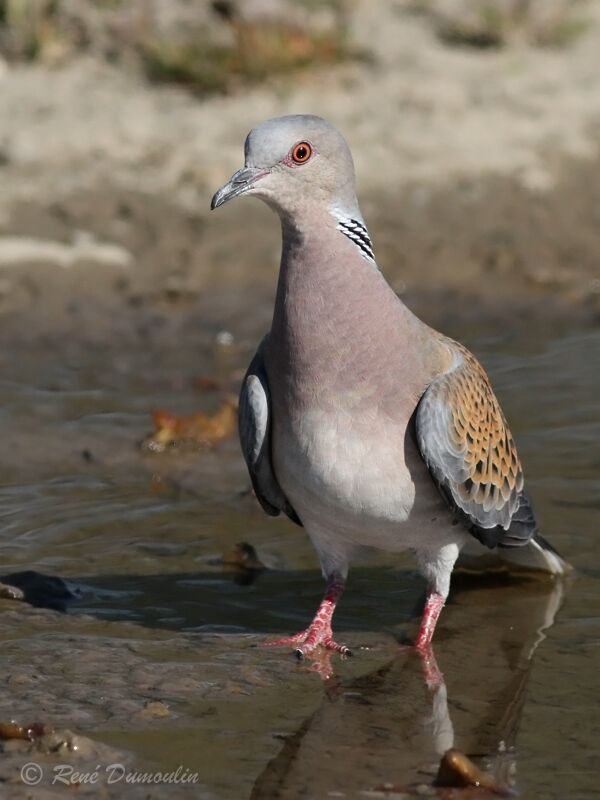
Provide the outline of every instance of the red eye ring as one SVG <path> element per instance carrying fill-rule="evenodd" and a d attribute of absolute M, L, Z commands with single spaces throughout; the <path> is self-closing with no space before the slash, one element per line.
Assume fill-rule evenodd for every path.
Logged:
<path fill-rule="evenodd" d="M 302 141 L 294 146 L 291 152 L 291 157 L 294 163 L 299 164 L 303 164 L 307 162 L 313 154 L 312 146 L 307 141 Z"/>

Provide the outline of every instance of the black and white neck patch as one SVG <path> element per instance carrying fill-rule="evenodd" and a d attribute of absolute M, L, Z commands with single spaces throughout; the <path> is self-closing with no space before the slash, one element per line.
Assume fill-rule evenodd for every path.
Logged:
<path fill-rule="evenodd" d="M 366 226 L 360 221 L 345 215 L 335 212 L 334 215 L 337 221 L 337 228 L 359 248 L 363 257 L 369 261 L 375 263 L 373 248 Z"/>

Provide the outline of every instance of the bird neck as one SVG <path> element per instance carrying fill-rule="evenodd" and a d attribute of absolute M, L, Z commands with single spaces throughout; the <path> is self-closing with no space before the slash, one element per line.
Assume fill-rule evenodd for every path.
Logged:
<path fill-rule="evenodd" d="M 358 205 L 355 200 L 352 204 L 330 204 L 300 211 L 296 210 L 291 214 L 278 209 L 282 228 L 282 248 L 281 271 L 287 272 L 287 267 L 310 256 L 309 266 L 314 265 L 319 273 L 329 265 L 334 267 L 349 261 L 355 263 L 358 269 L 364 267 L 364 262 L 377 269 L 372 241 Z"/>
<path fill-rule="evenodd" d="M 271 335 L 271 346 L 276 353 L 278 371 L 293 372 L 303 378 L 313 371 L 316 375 L 332 360 L 351 363 L 358 349 L 370 351 L 375 340 L 399 342 L 404 337 L 410 337 L 414 326 L 422 324 L 399 300 L 378 269 L 373 257 L 365 253 L 365 244 L 358 232 L 342 230 L 340 219 L 321 207 L 293 217 L 282 215 L 282 255 Z M 364 225 L 359 211 L 355 221 Z"/>
<path fill-rule="evenodd" d="M 342 206 L 334 205 L 330 207 L 330 213 L 335 221 L 337 230 L 349 239 L 358 249 L 362 257 L 375 265 L 375 259 L 372 242 L 358 205 L 354 204 L 355 205 L 348 210 Z"/>
<path fill-rule="evenodd" d="M 278 304 L 282 311 L 289 308 L 290 301 L 315 301 L 319 295 L 322 301 L 318 305 L 328 313 L 334 310 L 338 293 L 343 291 L 346 297 L 353 286 L 367 281 L 375 285 L 384 286 L 391 292 L 378 271 L 370 238 L 358 206 L 350 211 L 343 211 L 337 207 L 317 208 L 293 215 L 281 214 L 282 248 L 276 307 Z"/>

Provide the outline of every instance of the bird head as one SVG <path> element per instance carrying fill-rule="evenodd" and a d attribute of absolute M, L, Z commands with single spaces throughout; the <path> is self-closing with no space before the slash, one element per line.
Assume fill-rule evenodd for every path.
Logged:
<path fill-rule="evenodd" d="M 292 214 L 302 209 L 304 204 L 345 207 L 353 208 L 356 204 L 354 167 L 349 147 L 340 133 L 324 119 L 310 115 L 291 115 L 268 120 L 251 130 L 245 141 L 245 165 L 233 175 L 229 181 L 214 194 L 211 204 L 212 210 L 241 195 L 252 195 L 260 198 L 281 214 Z"/>

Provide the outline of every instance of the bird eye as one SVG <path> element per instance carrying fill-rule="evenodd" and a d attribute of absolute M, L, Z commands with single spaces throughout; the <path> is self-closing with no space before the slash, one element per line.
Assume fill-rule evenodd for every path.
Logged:
<path fill-rule="evenodd" d="M 291 153 L 292 160 L 298 164 L 302 164 L 307 162 L 310 158 L 312 154 L 312 149 L 311 145 L 307 142 L 303 141 L 295 145 Z"/>

